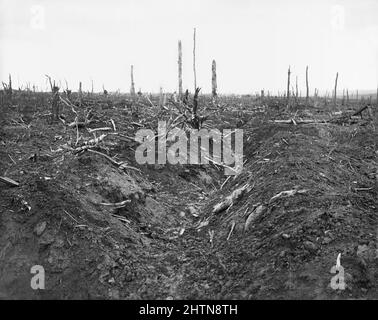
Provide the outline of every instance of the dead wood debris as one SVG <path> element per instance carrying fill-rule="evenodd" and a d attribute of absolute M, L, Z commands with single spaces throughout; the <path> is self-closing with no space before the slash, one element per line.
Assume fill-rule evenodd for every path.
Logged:
<path fill-rule="evenodd" d="M 114 214 L 111 215 L 116 218 L 122 222 L 129 223 L 131 223 L 131 221 L 127 219 L 122 216 Z"/>
<path fill-rule="evenodd" d="M 247 218 L 245 223 L 244 230 L 247 231 L 252 222 L 255 221 L 256 218 L 260 216 L 263 211 L 265 210 L 265 207 L 263 205 L 259 205 L 251 214 L 249 214 L 248 218 Z"/>
<path fill-rule="evenodd" d="M 297 194 L 302 194 L 308 192 L 308 190 L 306 189 L 297 190 L 299 189 L 294 189 L 292 190 L 283 191 L 272 197 L 269 202 L 270 203 L 279 198 L 289 197 L 294 195 Z"/>
<path fill-rule="evenodd" d="M 19 183 L 10 178 L 6 177 L 0 176 L 0 181 L 12 187 L 18 187 L 19 185 Z"/>
<path fill-rule="evenodd" d="M 115 203 L 104 203 L 102 202 L 98 204 L 109 207 L 117 208 L 121 208 L 126 206 L 126 204 L 131 202 L 131 200 L 127 199 L 129 200 L 125 200 L 121 202 Z"/>
<path fill-rule="evenodd" d="M 228 241 L 230 238 L 233 232 L 235 226 L 235 222 L 233 220 L 232 222 L 230 231 L 226 240 Z"/>
<path fill-rule="evenodd" d="M 245 185 L 235 190 L 230 194 L 232 195 L 227 196 L 225 200 L 220 203 L 216 204 L 213 208 L 212 214 L 216 214 L 228 208 L 236 202 L 250 186 L 247 184 Z"/>

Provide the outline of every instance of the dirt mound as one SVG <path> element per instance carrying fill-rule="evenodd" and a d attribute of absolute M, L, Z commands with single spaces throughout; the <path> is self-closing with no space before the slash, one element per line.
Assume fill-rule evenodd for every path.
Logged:
<path fill-rule="evenodd" d="M 207 225 L 199 229 L 204 236 L 210 237 L 207 233 L 214 232 L 213 245 L 210 250 L 224 267 L 218 279 L 214 275 L 214 280 L 218 285 L 197 296 L 203 298 L 210 296 L 220 298 L 308 298 L 313 299 L 338 297 L 330 287 L 330 269 L 336 262 L 337 254 L 341 253 L 341 261 L 348 276 L 347 289 L 341 297 L 377 297 L 377 243 L 378 209 L 377 160 L 376 143 L 378 136 L 371 128 L 343 128 L 325 125 L 317 126 L 282 126 L 272 125 L 257 129 L 250 133 L 256 139 L 247 144 L 245 173 L 230 181 L 204 209 L 207 214 L 198 226 Z M 223 211 L 214 213 L 214 207 L 227 195 L 245 185 L 251 186 L 243 195 Z M 202 274 L 214 274 L 213 265 L 197 266 Z M 363 256 L 358 252 L 362 247 L 367 253 Z"/>

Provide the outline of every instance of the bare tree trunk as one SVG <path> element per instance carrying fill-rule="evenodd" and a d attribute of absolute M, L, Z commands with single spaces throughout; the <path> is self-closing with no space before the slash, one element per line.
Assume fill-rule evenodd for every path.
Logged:
<path fill-rule="evenodd" d="M 134 102 L 135 98 L 135 86 L 133 72 L 133 65 L 131 65 L 131 83 L 130 92 L 131 98 Z"/>
<path fill-rule="evenodd" d="M 336 106 L 337 94 L 337 88 L 338 76 L 338 72 L 337 72 L 335 81 L 334 94 L 334 106 Z"/>
<path fill-rule="evenodd" d="M 287 88 L 287 104 L 289 104 L 290 100 L 290 76 L 291 72 L 290 67 L 289 65 L 288 73 Z"/>
<path fill-rule="evenodd" d="M 216 62 L 214 59 L 212 62 L 212 95 L 214 103 L 217 97 L 217 83 L 216 66 Z"/>
<path fill-rule="evenodd" d="M 179 91 L 179 99 L 182 100 L 183 91 L 182 84 L 182 45 L 180 40 L 178 43 L 178 73 Z"/>
<path fill-rule="evenodd" d="M 194 28 L 193 41 L 193 64 L 194 80 L 194 87 L 195 91 L 197 89 L 196 80 L 196 70 L 195 57 L 196 41 L 196 28 Z"/>
<path fill-rule="evenodd" d="M 91 93 L 93 96 L 94 91 L 94 87 L 93 78 L 91 81 Z"/>
<path fill-rule="evenodd" d="M 310 104 L 309 103 L 309 89 L 308 74 L 308 66 L 306 66 L 306 105 Z"/>
<path fill-rule="evenodd" d="M 295 95 L 297 104 L 298 102 L 299 93 L 298 88 L 298 76 L 296 76 L 296 88 Z"/>

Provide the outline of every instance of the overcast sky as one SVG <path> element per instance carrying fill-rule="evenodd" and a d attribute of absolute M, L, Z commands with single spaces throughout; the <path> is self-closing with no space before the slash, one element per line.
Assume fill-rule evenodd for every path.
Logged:
<path fill-rule="evenodd" d="M 193 28 L 197 27 L 197 84 L 206 92 L 210 92 L 211 82 L 211 60 L 216 59 L 219 93 L 254 93 L 262 89 L 276 92 L 285 90 L 288 66 L 291 65 L 293 84 L 297 75 L 300 89 L 305 92 L 305 67 L 309 65 L 310 90 L 316 87 L 322 90 L 332 90 L 335 74 L 339 71 L 339 88 L 360 89 L 373 89 L 377 87 L 378 71 L 378 0 L 345 1 L 323 0 L 310 1 L 298 0 L 189 0 L 102 0 L 61 0 L 0 0 L 0 79 L 4 81 L 11 72 L 16 87 L 27 82 L 46 88 L 45 73 L 60 81 L 68 80 L 69 86 L 77 90 L 79 80 L 83 82 L 84 90 L 90 90 L 92 78 L 96 90 L 101 90 L 103 83 L 108 90 L 130 91 L 130 65 L 134 64 L 135 87 L 145 92 L 158 92 L 161 85 L 167 91 L 177 90 L 177 42 L 182 39 L 183 51 L 183 86 L 193 92 L 192 50 L 193 46 Z"/>

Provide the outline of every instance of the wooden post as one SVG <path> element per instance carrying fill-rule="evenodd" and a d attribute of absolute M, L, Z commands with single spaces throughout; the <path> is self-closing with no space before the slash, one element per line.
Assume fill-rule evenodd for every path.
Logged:
<path fill-rule="evenodd" d="M 290 73 L 291 75 L 290 65 L 288 71 L 287 87 L 287 104 L 289 104 L 290 100 Z"/>
<path fill-rule="evenodd" d="M 131 65 L 131 81 L 130 94 L 133 101 L 135 100 L 135 86 L 133 72 L 133 65 Z"/>
<path fill-rule="evenodd" d="M 297 102 L 298 101 L 298 97 L 299 93 L 298 88 L 298 76 L 296 76 L 296 93 L 295 91 L 296 98 Z"/>
<path fill-rule="evenodd" d="M 182 83 L 182 45 L 180 40 L 178 43 L 178 73 L 179 91 L 179 98 L 181 101 L 183 92 Z"/>
<path fill-rule="evenodd" d="M 338 76 L 338 72 L 337 72 L 335 81 L 334 94 L 334 106 L 336 106 L 337 94 L 337 88 Z"/>
<path fill-rule="evenodd" d="M 308 74 L 308 66 L 306 66 L 306 105 L 310 104 L 309 103 L 309 89 Z"/>
<path fill-rule="evenodd" d="M 194 80 L 194 88 L 195 92 L 197 88 L 196 81 L 196 72 L 195 57 L 196 41 L 196 28 L 194 28 L 193 41 L 193 64 Z"/>
<path fill-rule="evenodd" d="M 217 83 L 216 66 L 216 62 L 214 59 L 212 62 L 212 95 L 214 103 L 217 97 Z"/>

